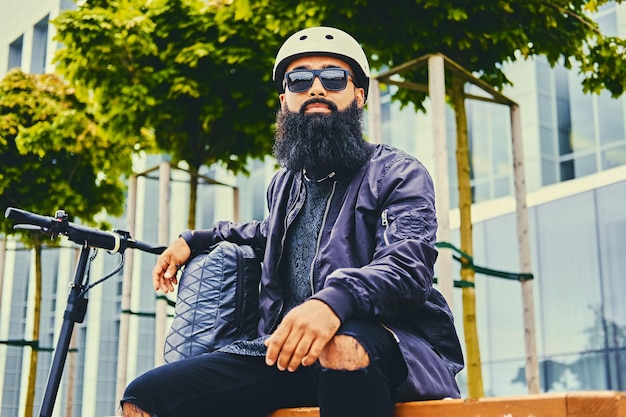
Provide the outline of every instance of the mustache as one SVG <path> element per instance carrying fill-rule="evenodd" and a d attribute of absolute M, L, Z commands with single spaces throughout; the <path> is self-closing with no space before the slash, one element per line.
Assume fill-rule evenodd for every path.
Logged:
<path fill-rule="evenodd" d="M 301 106 L 299 110 L 300 113 L 304 113 L 307 106 L 317 103 L 324 104 L 329 107 L 329 109 L 333 112 L 337 112 L 338 108 L 336 104 L 326 99 L 317 97 L 318 98 L 312 98 L 304 102 Z"/>

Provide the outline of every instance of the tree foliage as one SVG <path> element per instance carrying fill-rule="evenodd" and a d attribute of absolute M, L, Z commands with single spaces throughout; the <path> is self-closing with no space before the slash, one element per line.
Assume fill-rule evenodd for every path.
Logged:
<path fill-rule="evenodd" d="M 253 0 L 221 0 L 207 2 L 200 0 L 87 0 L 75 10 L 64 12 L 53 22 L 57 28 L 57 39 L 64 45 L 55 58 L 61 73 L 79 88 L 79 94 L 92 97 L 99 105 L 97 112 L 103 125 L 113 134 L 130 138 L 155 137 L 160 150 L 171 155 L 174 163 L 185 160 L 193 168 L 220 162 L 233 172 L 244 171 L 248 157 L 262 157 L 271 151 L 272 125 L 277 105 L 277 97 L 270 79 L 274 56 L 284 38 L 299 28 L 321 23 L 346 29 L 362 42 L 375 69 L 389 68 L 428 53 L 443 53 L 497 88 L 509 83 L 502 69 L 504 63 L 542 55 L 553 65 L 560 62 L 568 67 L 575 65 L 583 76 L 583 89 L 593 93 L 607 88 L 615 97 L 622 94 L 626 83 L 625 44 L 623 39 L 602 34 L 589 14 L 605 4 L 608 0 L 519 0 L 470 2 L 462 0 L 402 0 L 391 3 L 369 0 L 335 0 L 326 2 Z M 398 90 L 393 98 L 420 108 L 425 95 L 416 91 Z M 403 74 L 406 79 L 425 81 L 426 70 L 422 68 Z"/>
<path fill-rule="evenodd" d="M 71 216 L 79 217 L 83 222 L 92 223 L 94 216 L 104 210 L 109 214 L 120 215 L 124 208 L 124 186 L 123 175 L 130 172 L 132 147 L 123 142 L 116 141 L 103 134 L 97 126 L 89 108 L 76 97 L 73 89 L 56 75 L 48 74 L 41 75 L 27 74 L 16 68 L 9 72 L 0 83 L 0 157 L 2 161 L 0 173 L 0 206 L 3 211 L 8 207 L 15 207 L 51 216 L 58 209 L 63 209 Z M 12 223 L 3 218 L 0 222 L 0 233 L 13 234 Z M 31 234 L 24 234 L 25 239 Z"/>
<path fill-rule="evenodd" d="M 293 10 L 268 1 L 207 2 L 199 0 L 100 0 L 85 2 L 75 10 L 63 13 L 54 22 L 57 28 L 57 38 L 64 46 L 56 56 L 59 72 L 81 88 L 81 94 L 91 94 L 100 105 L 98 113 L 111 134 L 135 136 L 151 131 L 161 151 L 171 154 L 174 163 L 185 160 L 192 168 L 219 163 L 234 172 L 244 171 L 248 157 L 261 157 L 270 152 L 273 138 L 272 124 L 278 104 L 277 96 L 270 79 L 274 56 L 282 39 L 293 30 L 303 25 L 316 23 L 306 3 L 299 4 Z"/>
<path fill-rule="evenodd" d="M 122 176 L 131 170 L 131 148 L 124 142 L 117 142 L 101 134 L 88 107 L 75 96 L 73 89 L 56 75 L 48 74 L 41 75 L 25 74 L 19 68 L 9 72 L 0 83 L 0 159 L 2 163 L 0 173 L 0 206 L 4 209 L 10 206 L 50 216 L 58 209 L 63 209 L 71 216 L 80 217 L 82 222 L 94 224 L 94 216 L 103 211 L 116 215 L 122 214 L 124 207 L 124 184 Z M 33 308 L 32 342 L 38 342 L 40 335 L 41 302 L 43 289 L 41 251 L 44 240 L 40 233 L 23 231 L 19 234 L 24 242 L 35 249 L 35 276 Z M 30 367 L 24 415 L 29 416 L 33 414 L 39 352 L 33 348 L 30 353 Z M 0 231 L 6 235 L 15 233 L 12 222 L 3 217 L 0 221 Z"/>
<path fill-rule="evenodd" d="M 543 55 L 551 65 L 560 63 L 581 73 L 583 91 L 597 93 L 606 88 L 615 97 L 622 95 L 626 84 L 626 40 L 602 34 L 590 14 L 610 1 L 606 0 L 501 0 L 494 1 L 436 0 L 400 0 L 391 4 L 374 0 L 337 0 L 324 2 L 323 9 L 324 14 L 323 23 L 340 27 L 355 35 L 372 58 L 372 67 L 380 69 L 393 67 L 429 53 L 442 53 L 498 89 L 510 83 L 502 69 L 505 63 Z M 406 105 L 411 103 L 420 109 L 425 95 L 416 91 L 400 90 L 393 97 Z M 403 73 L 405 79 L 420 82 L 426 81 L 426 69 Z"/>
<path fill-rule="evenodd" d="M 190 188 L 188 223 L 190 228 L 195 227 L 195 213 L 199 170 L 204 165 L 220 164 L 233 172 L 245 172 L 249 158 L 261 158 L 271 152 L 275 113 L 278 108 L 278 100 L 271 78 L 273 59 L 283 39 L 298 28 L 320 23 L 316 17 L 317 4 L 309 0 L 291 6 L 269 0 L 206 1 L 198 0 L 87 0 L 75 10 L 63 13 L 53 21 L 57 28 L 57 38 L 64 46 L 54 58 L 60 72 L 79 88 L 79 93 L 98 102 L 97 117 L 109 134 L 119 137 L 154 138 L 160 151 L 170 155 L 173 165 L 185 160 L 189 168 Z"/>

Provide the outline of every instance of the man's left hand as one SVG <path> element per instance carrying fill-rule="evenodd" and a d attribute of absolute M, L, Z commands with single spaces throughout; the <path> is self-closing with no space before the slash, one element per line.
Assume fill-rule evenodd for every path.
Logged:
<path fill-rule="evenodd" d="M 319 300 L 311 299 L 296 307 L 287 313 L 276 330 L 265 342 L 268 349 L 266 355 L 266 362 L 268 366 L 277 365 L 278 369 L 293 372 L 301 365 L 306 366 L 312 365 L 318 359 L 327 343 L 331 340 L 339 328 L 341 323 L 337 316 L 327 304 Z"/>

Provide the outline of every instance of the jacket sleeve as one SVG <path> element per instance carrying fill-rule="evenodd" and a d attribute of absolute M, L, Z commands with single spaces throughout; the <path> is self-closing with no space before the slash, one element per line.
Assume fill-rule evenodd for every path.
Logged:
<path fill-rule="evenodd" d="M 243 245 L 248 245 L 252 247 L 258 257 L 262 258 L 265 251 L 266 243 L 268 218 L 261 221 L 252 221 L 245 223 L 235 223 L 228 221 L 219 221 L 214 224 L 212 229 L 195 230 L 191 243 L 191 247 L 192 251 L 204 250 L 221 241 L 229 241 L 236 244 Z M 276 179 L 275 176 L 268 188 L 267 196 L 268 200 L 268 206 L 270 203 L 269 198 L 272 194 Z"/>
<path fill-rule="evenodd" d="M 437 225 L 435 210 L 434 191 L 432 180 L 427 170 L 420 162 L 409 156 L 400 154 L 390 163 L 385 164 L 381 172 L 370 172 L 369 177 L 370 189 L 375 190 L 377 222 L 374 231 L 375 249 L 370 262 L 359 268 L 339 268 L 328 275 L 323 289 L 312 296 L 327 303 L 342 320 L 349 317 L 367 317 L 392 318 L 419 309 L 428 299 L 432 290 L 435 262 L 438 254 L 435 248 Z"/>
<path fill-rule="evenodd" d="M 212 229 L 195 230 L 191 241 L 192 251 L 204 250 L 220 241 L 229 241 L 236 244 L 243 245 L 248 245 L 252 247 L 258 257 L 262 259 L 266 248 L 267 242 L 269 218 L 267 218 L 262 221 L 252 221 L 245 223 L 235 223 L 227 221 L 219 221 L 215 223 Z M 275 190 L 281 188 L 280 183 L 284 181 L 285 171 L 281 169 L 272 179 L 267 189 L 266 196 L 268 208 L 271 209 L 277 191 Z"/>
<path fill-rule="evenodd" d="M 235 223 L 227 221 L 219 221 L 214 224 L 213 229 L 195 230 L 191 243 L 191 247 L 192 251 L 197 251 L 207 249 L 211 246 L 221 241 L 228 241 L 240 245 L 248 245 L 252 247 L 257 255 L 263 254 L 265 247 L 265 234 L 264 236 L 265 221 L 252 221 L 245 223 Z"/>

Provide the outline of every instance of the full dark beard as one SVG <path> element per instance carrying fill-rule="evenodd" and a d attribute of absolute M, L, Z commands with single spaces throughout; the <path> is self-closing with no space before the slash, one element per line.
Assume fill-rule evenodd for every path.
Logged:
<path fill-rule="evenodd" d="M 294 172 L 305 170 L 309 178 L 320 179 L 333 172 L 339 175 L 355 171 L 361 167 L 368 160 L 370 152 L 362 133 L 363 108 L 359 108 L 355 100 L 345 111 L 337 111 L 335 104 L 320 98 L 316 98 L 305 102 L 299 113 L 292 112 L 288 110 L 279 110 L 277 117 L 277 130 L 273 149 L 275 157 L 282 166 Z M 326 103 L 333 111 L 329 114 L 305 114 L 301 111 L 308 105 L 315 102 Z"/>

